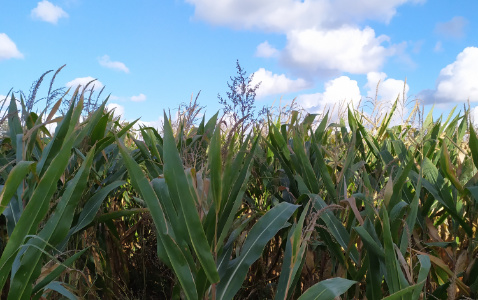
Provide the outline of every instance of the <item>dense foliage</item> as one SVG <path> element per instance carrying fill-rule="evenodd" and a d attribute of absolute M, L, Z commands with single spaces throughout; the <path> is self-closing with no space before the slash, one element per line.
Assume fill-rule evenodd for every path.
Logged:
<path fill-rule="evenodd" d="M 193 127 L 182 114 L 175 122 L 166 116 L 163 130 L 147 127 L 134 130 L 134 123 L 123 123 L 105 108 L 106 101 L 82 119 L 84 94 L 77 90 L 69 102 L 69 107 L 60 118 L 53 118 L 65 100 L 61 97 L 48 113 L 36 114 L 25 109 L 23 101 L 10 94 L 6 130 L 1 139 L 0 164 L 0 252 L 0 285 L 3 299 L 79 298 L 94 299 L 298 299 L 424 299 L 478 298 L 477 225 L 478 177 L 478 139 L 467 112 L 433 120 L 432 112 L 417 126 L 408 125 L 389 126 L 396 104 L 377 126 L 369 125 L 366 115 L 352 109 L 337 123 L 330 122 L 328 116 L 301 115 L 292 110 L 287 117 L 269 115 L 265 121 L 244 133 L 241 123 L 226 127 L 217 114 Z M 59 123 L 53 133 L 48 130 L 49 123 Z"/>

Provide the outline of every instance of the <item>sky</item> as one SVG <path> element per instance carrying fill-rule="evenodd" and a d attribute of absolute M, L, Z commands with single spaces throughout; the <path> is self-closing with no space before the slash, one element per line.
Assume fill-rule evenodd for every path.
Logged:
<path fill-rule="evenodd" d="M 257 106 L 274 106 L 285 105 L 295 98 L 296 102 L 311 113 L 319 113 L 339 102 L 358 104 L 375 97 L 378 82 L 378 99 L 390 104 L 405 91 L 405 99 L 418 100 L 429 110 L 433 104 L 439 113 L 447 113 L 454 106 L 461 108 L 468 100 L 473 108 L 478 104 L 478 1 L 474 0 L 238 0 L 163 0 L 112 1 L 70 0 L 14 1 L 0 0 L 0 99 L 9 92 L 23 90 L 27 95 L 31 85 L 45 72 L 66 65 L 55 79 L 55 87 L 74 87 L 96 79 L 95 89 L 104 87 L 103 98 L 110 94 L 109 106 L 126 120 L 140 118 L 146 124 L 154 125 L 160 122 L 164 109 L 176 109 L 180 103 L 186 103 L 200 91 L 199 102 L 206 107 L 206 117 L 221 109 L 217 95 L 225 96 L 230 76 L 235 76 L 236 59 L 249 74 L 254 74 L 254 83 L 261 82 L 256 99 Z M 45 96 L 51 76 L 47 76 L 39 96 Z M 410 106 L 401 109 L 410 112 Z"/>

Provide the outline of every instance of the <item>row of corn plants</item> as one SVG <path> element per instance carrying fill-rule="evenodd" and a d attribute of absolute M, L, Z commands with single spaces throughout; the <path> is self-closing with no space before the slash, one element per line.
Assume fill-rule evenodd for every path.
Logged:
<path fill-rule="evenodd" d="M 303 118 L 294 110 L 287 121 L 269 116 L 265 123 L 257 125 L 246 135 L 238 130 L 241 124 L 225 128 L 218 114 L 191 127 L 180 121 L 174 123 L 165 113 L 162 132 L 148 126 L 133 130 L 134 123 L 122 123 L 105 109 L 106 101 L 82 119 L 84 93 L 77 89 L 68 101 L 69 107 L 61 117 L 54 117 L 65 98 L 60 98 L 50 112 L 25 113 L 24 100 L 9 94 L 8 132 L 2 137 L 0 159 L 1 192 L 0 196 L 1 228 L 0 285 L 3 299 L 80 298 L 103 299 L 157 297 L 181 299 L 368 299 L 444 299 L 473 298 L 478 296 L 477 228 L 478 176 L 478 138 L 466 111 L 434 120 L 432 110 L 419 125 L 390 126 L 396 103 L 378 126 L 370 126 L 366 115 L 352 108 L 339 122 L 331 122 L 327 116 L 308 115 Z M 132 285 L 142 285 L 143 294 L 132 292 Z M 54 133 L 47 130 L 50 123 L 58 123 Z M 143 283 L 137 283 L 139 274 L 144 277 Z M 146 275 L 156 278 L 147 282 Z"/>

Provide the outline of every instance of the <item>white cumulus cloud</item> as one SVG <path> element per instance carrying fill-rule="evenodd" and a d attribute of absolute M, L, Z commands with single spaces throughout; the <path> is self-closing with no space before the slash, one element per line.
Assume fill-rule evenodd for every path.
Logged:
<path fill-rule="evenodd" d="M 364 21 L 376 21 L 388 24 L 396 14 L 399 7 L 407 3 L 417 4 L 426 2 L 426 0 L 320 0 L 228 0 L 221 1 L 210 0 L 185 0 L 194 6 L 194 19 L 202 20 L 211 24 L 231 27 L 237 29 L 256 30 L 268 32 L 274 32 L 286 35 L 287 45 L 283 50 L 271 46 L 267 41 L 257 45 L 255 56 L 260 57 L 279 57 L 282 63 L 302 76 L 336 76 L 341 73 L 346 72 L 354 74 L 365 74 L 372 71 L 380 70 L 388 56 L 395 55 L 413 65 L 399 44 L 388 45 L 389 37 L 384 35 L 376 36 L 375 31 L 369 27 L 363 27 Z"/>
<path fill-rule="evenodd" d="M 297 97 L 298 104 L 300 105 L 311 113 L 320 113 L 324 112 L 324 109 L 333 109 L 335 105 L 335 112 L 337 114 L 338 106 L 342 104 L 351 104 L 354 106 L 358 104 L 362 97 L 358 85 L 357 81 L 353 80 L 346 76 L 342 76 L 328 81 L 324 84 L 324 93 L 304 94 Z"/>
<path fill-rule="evenodd" d="M 439 98 L 446 99 L 453 101 L 466 101 L 468 98 L 471 101 L 478 101 L 478 47 L 467 47 L 458 55 L 456 61 L 442 69 L 439 75 L 435 96 Z"/>
<path fill-rule="evenodd" d="M 124 114 L 125 110 L 124 106 L 121 105 L 116 103 L 108 103 L 106 106 L 106 108 L 108 111 L 112 111 L 113 109 L 113 116 L 116 117 L 124 118 Z"/>
<path fill-rule="evenodd" d="M 421 92 L 421 97 L 424 98 L 425 102 L 464 102 L 468 100 L 471 102 L 478 102 L 478 47 L 467 47 L 459 54 L 454 62 L 448 65 L 440 71 L 437 81 L 435 90 L 427 90 Z"/>
<path fill-rule="evenodd" d="M 287 77 L 283 74 L 274 74 L 270 71 L 261 68 L 255 72 L 253 78 L 252 85 L 256 85 L 257 83 L 262 82 L 257 90 L 257 98 L 259 99 L 270 95 L 281 94 L 285 94 L 302 90 L 310 87 L 310 83 L 305 80 L 300 78 L 296 79 L 291 79 Z"/>
<path fill-rule="evenodd" d="M 130 99 L 131 101 L 136 102 L 141 102 L 146 100 L 147 99 L 146 95 L 145 95 L 141 93 L 140 94 L 136 96 L 132 96 Z"/>
<path fill-rule="evenodd" d="M 392 103 L 399 97 L 399 99 L 402 99 L 405 86 L 405 99 L 409 90 L 408 84 L 405 84 L 404 80 L 399 80 L 391 78 L 387 78 L 387 74 L 382 72 L 369 72 L 367 75 L 367 82 L 366 86 L 368 89 L 367 93 L 367 97 L 374 98 L 376 93 L 380 100 L 386 101 Z M 378 91 L 377 90 L 377 84 L 379 84 Z"/>
<path fill-rule="evenodd" d="M 279 50 L 275 48 L 268 43 L 268 41 L 265 41 L 257 46 L 255 55 L 258 57 L 262 57 L 267 58 L 276 56 L 279 54 Z"/>
<path fill-rule="evenodd" d="M 265 0 L 261 1 L 253 0 L 230 0 L 226 1 L 204 0 L 186 0 L 195 6 L 195 18 L 203 20 L 216 25 L 223 25 L 243 29 L 256 29 L 268 31 L 283 32 L 291 28 L 303 28 L 315 26 L 319 23 L 322 23 L 329 10 L 329 5 L 328 1 L 303 1 L 305 2 L 290 0 Z"/>
<path fill-rule="evenodd" d="M 13 58 L 23 58 L 23 54 L 18 50 L 16 44 L 4 33 L 0 33 L 0 61 Z"/>
<path fill-rule="evenodd" d="M 311 73 L 329 73 L 348 72 L 354 74 L 363 74 L 380 69 L 384 62 L 387 56 L 393 54 L 394 48 L 386 48 L 381 44 L 389 40 L 388 36 L 383 35 L 376 37 L 373 28 L 367 27 L 362 30 L 355 27 L 345 26 L 341 28 L 332 30 L 324 30 L 312 29 L 296 31 L 292 31 L 287 34 L 287 45 L 283 54 L 283 58 L 289 65 Z"/>
<path fill-rule="evenodd" d="M 69 16 L 61 7 L 57 6 L 46 0 L 38 2 L 37 6 L 31 11 L 32 18 L 37 19 L 54 24 L 56 24 L 60 18 L 66 18 Z"/>
<path fill-rule="evenodd" d="M 229 0 L 225 1 L 205 0 L 185 0 L 195 7 L 194 17 L 212 24 L 229 26 L 234 28 L 249 29 L 256 29 L 279 32 L 286 32 L 292 29 L 302 29 L 318 27 L 325 28 L 339 27 L 344 24 L 354 24 L 366 20 L 373 20 L 388 23 L 396 13 L 396 8 L 408 2 L 415 3 L 425 2 L 422 0 L 364 0 L 360 1 L 352 0 L 305 0 L 301 1 L 293 0 Z"/>
<path fill-rule="evenodd" d="M 66 82 L 66 87 L 71 88 L 72 93 L 77 87 L 77 86 L 81 86 L 80 91 L 81 92 L 84 87 L 90 82 L 91 82 L 89 86 L 88 85 L 88 89 L 89 91 L 92 87 L 95 91 L 99 91 L 105 86 L 101 82 L 90 76 L 86 77 L 77 78 L 67 83 Z"/>
<path fill-rule="evenodd" d="M 107 55 L 105 55 L 99 58 L 98 57 L 99 64 L 104 67 L 120 71 L 127 73 L 129 73 L 129 69 L 123 62 L 117 61 L 111 61 L 110 57 Z"/>
<path fill-rule="evenodd" d="M 383 104 L 382 110 L 383 114 L 389 110 L 398 98 L 397 106 L 391 121 L 391 124 L 395 125 L 403 123 L 403 120 L 406 119 L 408 112 L 408 105 L 407 96 L 409 89 L 409 85 L 403 80 L 399 80 L 391 78 L 387 78 L 387 74 L 382 72 L 371 72 L 367 74 L 367 82 L 365 86 L 368 90 L 366 96 L 374 100 L 377 95 L 377 100 Z"/>

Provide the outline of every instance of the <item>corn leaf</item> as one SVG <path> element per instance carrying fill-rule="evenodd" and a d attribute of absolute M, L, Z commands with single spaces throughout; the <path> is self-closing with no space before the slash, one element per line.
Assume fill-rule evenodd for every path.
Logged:
<path fill-rule="evenodd" d="M 217 298 L 223 300 L 232 299 L 240 288 L 247 274 L 249 267 L 260 257 L 265 246 L 285 224 L 290 217 L 299 206 L 283 202 L 270 210 L 256 222 L 248 234 L 246 239 L 242 247 L 240 255 L 230 264 L 225 274 L 221 279 L 217 287 Z"/>
<path fill-rule="evenodd" d="M 353 285 L 358 282 L 342 278 L 332 278 L 330 279 L 324 280 L 314 285 L 307 290 L 302 296 L 297 299 L 301 300 L 333 300 L 344 293 Z"/>

